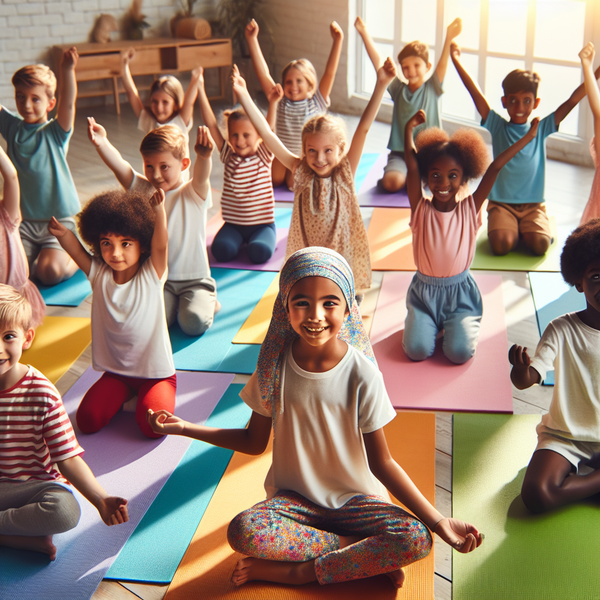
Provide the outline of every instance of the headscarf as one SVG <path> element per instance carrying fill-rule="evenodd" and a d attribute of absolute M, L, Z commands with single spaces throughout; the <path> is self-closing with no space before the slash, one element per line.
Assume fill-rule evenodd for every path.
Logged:
<path fill-rule="evenodd" d="M 275 302 L 272 317 L 269 328 L 258 357 L 257 374 L 262 405 L 274 414 L 283 411 L 282 395 L 283 387 L 282 375 L 286 351 L 298 335 L 291 326 L 286 309 L 290 292 L 295 283 L 304 278 L 316 276 L 328 278 L 338 285 L 342 292 L 348 308 L 342 327 L 338 334 L 338 338 L 353 346 L 375 363 L 375 359 L 369 339 L 363 328 L 361 315 L 355 300 L 354 278 L 347 261 L 335 251 L 324 247 L 309 247 L 297 251 L 289 257 L 280 274 L 279 293 Z"/>

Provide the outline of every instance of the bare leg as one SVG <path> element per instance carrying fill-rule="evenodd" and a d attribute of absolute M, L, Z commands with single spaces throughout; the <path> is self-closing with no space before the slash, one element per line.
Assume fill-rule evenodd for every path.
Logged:
<path fill-rule="evenodd" d="M 316 575 L 314 569 L 314 560 L 303 562 L 296 562 L 276 561 L 249 557 L 245 557 L 238 562 L 231 578 L 232 583 L 239 586 L 249 581 L 258 580 L 275 582 L 293 585 L 300 585 L 316 581 Z"/>
<path fill-rule="evenodd" d="M 396 192 L 403 188 L 405 184 L 406 176 L 402 172 L 398 171 L 388 171 L 385 172 L 381 181 L 381 184 L 384 189 L 389 192 Z"/>
<path fill-rule="evenodd" d="M 501 229 L 489 231 L 488 236 L 492 251 L 495 255 L 500 256 L 506 255 L 516 247 L 518 242 L 518 233 L 511 230 Z"/>
<path fill-rule="evenodd" d="M 522 234 L 523 241 L 527 247 L 531 250 L 533 254 L 539 256 L 543 256 L 548 250 L 551 244 L 551 237 L 541 234 L 528 232 Z"/>
<path fill-rule="evenodd" d="M 52 561 L 55 560 L 57 550 L 52 541 L 52 536 L 24 536 L 0 535 L 0 546 L 17 549 L 29 550 L 42 553 L 47 554 Z"/>
<path fill-rule="evenodd" d="M 46 285 L 55 285 L 73 276 L 77 269 L 77 265 L 66 252 L 51 248 L 47 248 L 41 250 L 36 263 L 34 273 L 35 277 L 42 283 Z"/>

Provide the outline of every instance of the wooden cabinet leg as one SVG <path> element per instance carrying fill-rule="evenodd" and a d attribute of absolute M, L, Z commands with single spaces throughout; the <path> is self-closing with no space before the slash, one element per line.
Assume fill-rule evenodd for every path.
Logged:
<path fill-rule="evenodd" d="M 120 109 L 119 94 L 118 77 L 113 77 L 114 99 L 116 111 L 119 116 L 121 113 Z"/>

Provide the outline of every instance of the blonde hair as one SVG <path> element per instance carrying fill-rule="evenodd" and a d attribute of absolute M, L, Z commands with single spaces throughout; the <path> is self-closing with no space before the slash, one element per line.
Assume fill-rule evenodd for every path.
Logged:
<path fill-rule="evenodd" d="M 252 126 L 255 130 L 254 125 L 253 125 L 245 111 L 241 108 L 237 108 L 233 109 L 229 109 L 222 112 L 223 119 L 226 131 L 227 131 L 227 137 L 229 137 L 229 123 L 232 122 L 247 120 Z"/>
<path fill-rule="evenodd" d="M 33 318 L 31 305 L 27 298 L 23 294 L 7 284 L 0 284 L 0 324 L 7 325 L 20 328 L 25 332 L 32 327 Z"/>
<path fill-rule="evenodd" d="M 292 61 L 285 66 L 282 72 L 282 85 L 284 84 L 286 76 L 291 68 L 296 68 L 306 80 L 308 84 L 308 89 L 311 97 L 315 93 L 318 85 L 318 79 L 316 71 L 311 62 L 307 59 L 301 58 Z"/>
<path fill-rule="evenodd" d="M 143 139 L 140 146 L 140 151 L 143 156 L 149 155 L 160 152 L 170 152 L 176 159 L 181 161 L 187 155 L 188 143 L 188 139 L 178 127 L 171 125 L 165 125 L 153 130 L 146 135 Z"/>
<path fill-rule="evenodd" d="M 306 140 L 307 136 L 316 133 L 330 134 L 334 136 L 336 143 L 340 150 L 340 154 L 343 155 L 345 151 L 347 140 L 346 130 L 344 122 L 340 119 L 327 114 L 316 116 L 308 120 L 305 124 L 302 131 L 302 156 L 306 155 Z"/>
<path fill-rule="evenodd" d="M 149 93 L 149 100 L 156 91 L 163 91 L 175 101 L 176 108 L 173 114 L 177 114 L 183 105 L 184 97 L 184 90 L 179 80 L 173 76 L 169 75 L 164 75 L 155 80 L 152 84 Z"/>
<path fill-rule="evenodd" d="M 21 68 L 15 72 L 11 80 L 14 87 L 25 87 L 29 88 L 40 85 L 44 87 L 49 100 L 54 99 L 57 85 L 56 77 L 52 70 L 47 66 L 42 64 L 36 64 L 34 65 L 28 65 Z"/>

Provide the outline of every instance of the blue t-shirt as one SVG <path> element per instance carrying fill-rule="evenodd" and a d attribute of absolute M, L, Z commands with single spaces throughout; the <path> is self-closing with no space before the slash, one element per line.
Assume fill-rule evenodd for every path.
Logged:
<path fill-rule="evenodd" d="M 498 202 L 510 204 L 541 203 L 545 201 L 544 195 L 546 158 L 545 143 L 546 137 L 557 131 L 554 112 L 540 121 L 536 137 L 528 144 L 502 168 L 489 195 L 489 199 Z M 515 124 L 504 119 L 494 111 L 490 110 L 486 121 L 480 124 L 492 134 L 493 154 L 495 158 L 502 152 L 523 137 L 530 128 L 530 124 Z"/>
<path fill-rule="evenodd" d="M 408 85 L 403 82 L 398 78 L 394 78 L 387 88 L 394 103 L 392 125 L 388 147 L 392 151 L 404 151 L 404 138 L 406 122 L 419 110 L 423 109 L 426 114 L 426 123 L 420 125 L 414 129 L 413 135 L 416 136 L 418 132 L 427 127 L 440 127 L 439 97 L 443 92 L 442 87 L 436 72 L 414 92 L 410 92 Z"/>
<path fill-rule="evenodd" d="M 68 166 L 66 157 L 70 138 L 73 130 L 65 132 L 55 118 L 40 124 L 28 124 L 20 117 L 2 107 L 0 111 L 0 133 L 7 142 L 7 153 L 18 173 L 21 198 L 21 209 L 24 220 L 47 221 L 53 216 L 60 219 L 72 216 L 80 211 L 81 206 L 72 176 Z"/>

